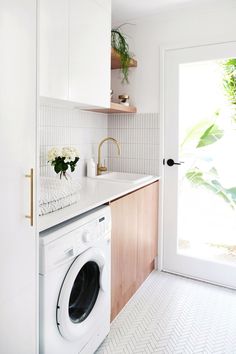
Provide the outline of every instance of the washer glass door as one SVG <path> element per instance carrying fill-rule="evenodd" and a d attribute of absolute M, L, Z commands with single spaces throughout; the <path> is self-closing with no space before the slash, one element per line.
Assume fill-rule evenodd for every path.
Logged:
<path fill-rule="evenodd" d="M 96 301 L 99 292 L 100 284 L 99 280 L 100 276 L 100 271 L 98 265 L 93 261 L 87 261 L 81 269 L 78 274 L 75 280 L 72 288 L 70 297 L 69 302 L 69 314 L 70 318 L 73 323 L 79 323 L 85 320 L 88 316 L 92 310 Z"/>
<path fill-rule="evenodd" d="M 64 279 L 60 292 L 57 305 L 57 322 L 58 328 L 62 336 L 68 340 L 83 339 L 87 335 L 92 332 L 96 324 L 100 323 L 102 314 L 108 307 L 109 309 L 108 285 L 110 281 L 107 266 L 108 268 L 109 263 L 104 256 L 104 251 L 98 248 L 94 248 L 92 247 L 77 257 L 71 265 Z"/>

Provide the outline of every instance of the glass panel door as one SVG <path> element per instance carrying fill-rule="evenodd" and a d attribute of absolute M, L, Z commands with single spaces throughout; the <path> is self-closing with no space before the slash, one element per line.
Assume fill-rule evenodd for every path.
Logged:
<path fill-rule="evenodd" d="M 236 154 L 236 58 L 226 58 L 228 59 L 204 61 L 180 65 L 179 70 L 179 126 L 180 148 L 180 159 L 186 162 L 179 172 L 179 192 L 178 253 L 186 255 L 236 265 Z"/>
<path fill-rule="evenodd" d="M 224 44 L 167 51 L 165 59 L 165 158 L 167 162 L 165 166 L 164 229 L 164 269 L 170 271 L 231 287 L 236 287 L 236 138 L 236 43 L 226 43 Z"/>

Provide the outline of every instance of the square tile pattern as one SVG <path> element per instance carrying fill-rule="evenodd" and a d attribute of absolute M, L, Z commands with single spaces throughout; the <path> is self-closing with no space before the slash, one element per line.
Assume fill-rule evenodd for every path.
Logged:
<path fill-rule="evenodd" d="M 110 333 L 95 354 L 119 354 L 123 353 L 132 354 L 150 353 L 171 354 L 180 354 L 184 353 L 195 354 L 236 354 L 236 291 L 193 280 L 170 274 L 154 271 L 122 311 L 112 323 Z"/>

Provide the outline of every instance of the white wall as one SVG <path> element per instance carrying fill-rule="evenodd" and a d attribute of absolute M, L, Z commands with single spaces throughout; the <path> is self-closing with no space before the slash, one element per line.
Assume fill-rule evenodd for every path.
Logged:
<path fill-rule="evenodd" d="M 66 107 L 58 106 L 54 104 L 41 104 L 40 109 L 40 172 L 42 176 L 56 176 L 52 166 L 47 161 L 47 153 L 51 147 L 57 147 L 61 148 L 65 146 L 72 146 L 78 149 L 80 157 L 76 170 L 73 174 L 74 177 L 78 177 L 86 175 L 86 159 L 93 157 L 96 162 L 97 158 L 98 145 L 101 140 L 108 135 L 107 119 L 107 115 L 81 111 L 82 110 Z M 107 161 L 107 146 L 103 146 L 102 157 Z"/>
<path fill-rule="evenodd" d="M 235 23 L 236 13 L 236 0 L 223 0 L 209 1 L 205 0 L 205 6 L 199 5 L 190 6 L 182 7 L 178 10 L 170 12 L 163 13 L 143 19 L 127 21 L 137 25 L 133 26 L 128 25 L 122 28 L 128 35 L 131 51 L 134 52 L 138 62 L 138 67 L 135 69 L 131 69 L 129 85 L 121 85 L 118 70 L 112 72 L 112 86 L 115 96 L 122 93 L 126 93 L 130 95 L 132 103 L 137 106 L 139 112 L 159 112 L 159 87 L 160 77 L 159 73 L 160 63 L 159 50 L 161 46 L 191 45 L 212 43 L 225 41 L 236 40 L 236 27 Z"/>

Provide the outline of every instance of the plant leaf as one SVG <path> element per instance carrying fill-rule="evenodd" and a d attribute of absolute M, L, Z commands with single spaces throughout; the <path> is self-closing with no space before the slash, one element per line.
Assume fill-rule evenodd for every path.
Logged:
<path fill-rule="evenodd" d="M 67 171 L 68 167 L 68 164 L 64 162 L 62 164 L 62 170 L 63 172 Z"/>
<path fill-rule="evenodd" d="M 211 191 L 216 195 L 223 199 L 226 202 L 234 209 L 236 206 L 236 187 L 229 189 L 224 188 L 218 180 L 214 179 L 211 178 L 212 172 L 217 171 L 214 167 L 211 169 L 209 174 L 205 172 L 205 174 L 196 167 L 192 169 L 191 169 L 186 173 L 186 177 L 191 183 L 197 187 L 203 187 Z"/>
<path fill-rule="evenodd" d="M 190 141 L 197 139 L 201 138 L 200 137 L 209 125 L 210 124 L 208 120 L 202 120 L 191 128 L 188 132 L 186 136 L 181 144 L 181 148 L 182 147 L 187 143 Z"/>
<path fill-rule="evenodd" d="M 236 205 L 236 187 L 232 187 L 234 188 L 227 189 L 227 192 L 231 195 L 232 199 Z"/>
<path fill-rule="evenodd" d="M 215 175 L 213 176 L 218 177 L 218 172 L 216 168 L 214 167 L 212 167 L 209 172 L 211 173 L 209 174 Z"/>
<path fill-rule="evenodd" d="M 223 187 L 220 183 L 220 182 L 216 180 L 212 180 L 211 182 L 215 187 L 216 191 L 215 192 L 218 196 L 222 197 L 225 201 L 231 205 L 231 207 L 233 207 L 234 201 L 233 201 L 230 193 L 228 193 L 228 190 Z"/>
<path fill-rule="evenodd" d="M 54 165 L 54 169 L 57 174 L 62 171 L 62 163 L 57 163 Z"/>
<path fill-rule="evenodd" d="M 223 137 L 224 133 L 225 132 L 216 125 L 217 124 L 213 124 L 209 127 L 208 127 L 200 138 L 197 148 L 206 146 L 214 143 Z"/>

